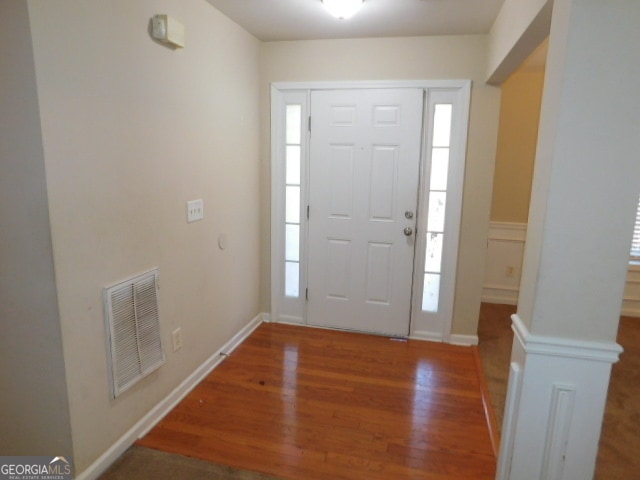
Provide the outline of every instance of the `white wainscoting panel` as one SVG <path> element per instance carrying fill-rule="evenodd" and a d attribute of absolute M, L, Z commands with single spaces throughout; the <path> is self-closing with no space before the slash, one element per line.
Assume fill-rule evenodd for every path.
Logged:
<path fill-rule="evenodd" d="M 489 230 L 485 273 L 482 302 L 514 305 L 517 304 L 525 242 L 527 225 L 523 223 L 499 222 L 491 222 Z"/>
<path fill-rule="evenodd" d="M 622 314 L 626 316 L 640 317 L 640 264 L 636 263 L 630 265 L 627 276 L 627 279 L 622 308 Z"/>
<path fill-rule="evenodd" d="M 482 301 L 488 303 L 516 305 L 518 300 L 522 265 L 525 246 L 527 223 L 501 222 L 491 222 L 489 229 L 485 275 L 483 286 Z M 628 273 L 621 314 L 626 316 L 640 317 L 640 262 L 630 264 Z"/>
<path fill-rule="evenodd" d="M 569 436 L 575 400 L 576 390 L 576 385 L 564 385 L 554 384 L 553 387 L 551 404 L 545 449 L 543 460 L 543 478 L 553 480 L 562 480 L 564 469 L 564 463 Z"/>

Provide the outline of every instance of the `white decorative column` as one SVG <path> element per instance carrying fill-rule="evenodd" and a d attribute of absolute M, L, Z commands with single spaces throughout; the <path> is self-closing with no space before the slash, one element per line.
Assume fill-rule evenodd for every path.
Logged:
<path fill-rule="evenodd" d="M 555 0 L 554 4 L 532 196 L 518 311 L 513 317 L 514 341 L 498 471 L 499 480 L 590 480 L 593 475 L 611 366 L 622 350 L 615 342 L 640 184 L 640 3 L 636 0 Z"/>

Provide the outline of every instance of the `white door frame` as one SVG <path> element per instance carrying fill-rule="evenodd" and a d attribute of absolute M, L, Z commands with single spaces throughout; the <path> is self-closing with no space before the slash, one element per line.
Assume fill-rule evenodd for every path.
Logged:
<path fill-rule="evenodd" d="M 296 298 L 287 297 L 284 290 L 285 262 L 284 234 L 285 216 L 285 170 L 284 113 L 287 102 L 301 105 L 303 124 L 309 116 L 310 94 L 312 90 L 342 89 L 405 88 L 423 88 L 426 94 L 421 155 L 419 196 L 414 263 L 414 278 L 412 290 L 412 310 L 410 322 L 410 338 L 450 342 L 459 240 L 471 87 L 471 80 L 413 80 L 407 81 L 306 82 L 280 82 L 271 84 L 271 304 L 270 321 L 307 325 L 305 296 L 307 256 L 307 230 L 306 207 L 308 200 L 309 130 L 302 127 L 301 189 L 300 252 L 300 292 Z M 446 234 L 448 238 L 444 256 L 441 284 L 440 307 L 437 313 L 422 312 L 423 269 L 426 247 L 426 200 L 430 162 L 431 109 L 435 103 L 451 103 L 453 107 L 450 162 L 446 217 Z"/>

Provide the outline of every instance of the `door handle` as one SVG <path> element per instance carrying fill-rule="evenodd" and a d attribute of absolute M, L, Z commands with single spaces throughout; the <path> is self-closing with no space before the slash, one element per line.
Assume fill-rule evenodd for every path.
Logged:
<path fill-rule="evenodd" d="M 413 229 L 411 227 L 408 227 L 404 228 L 403 232 L 405 236 L 411 236 L 413 233 Z"/>

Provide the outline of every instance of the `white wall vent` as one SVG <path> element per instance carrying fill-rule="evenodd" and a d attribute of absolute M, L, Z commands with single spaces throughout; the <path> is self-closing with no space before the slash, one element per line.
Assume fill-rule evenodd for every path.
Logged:
<path fill-rule="evenodd" d="M 115 398 L 164 363 L 164 354 L 161 340 L 158 301 L 158 270 L 154 269 L 104 289 L 105 319 L 107 338 L 107 348 L 109 352 L 109 366 L 112 388 L 112 394 Z"/>

